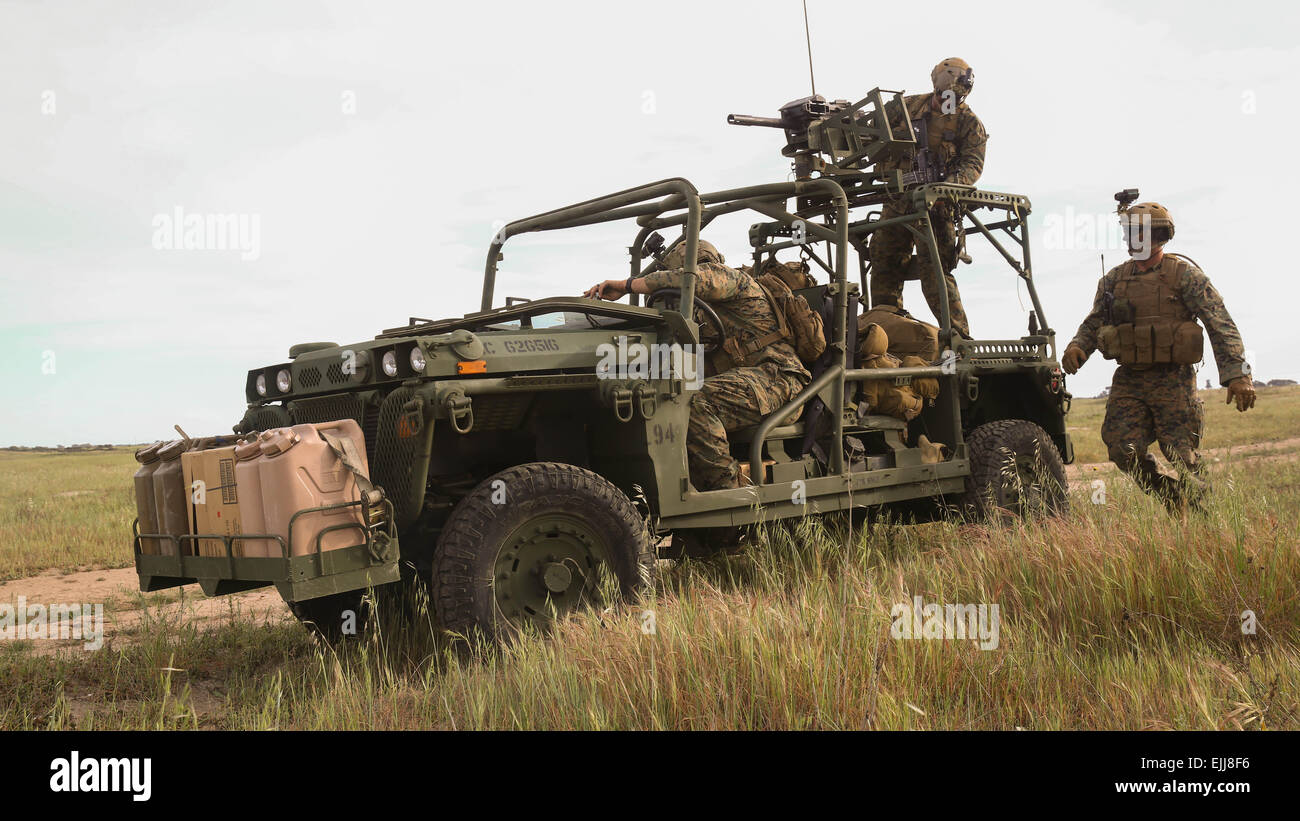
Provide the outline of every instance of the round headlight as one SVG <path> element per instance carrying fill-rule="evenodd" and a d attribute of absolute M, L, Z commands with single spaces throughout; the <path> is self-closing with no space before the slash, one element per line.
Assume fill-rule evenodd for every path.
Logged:
<path fill-rule="evenodd" d="M 265 374 L 260 374 L 256 377 L 255 384 L 255 389 L 258 395 L 265 397 L 267 394 L 267 383 Z"/>
<path fill-rule="evenodd" d="M 426 361 L 425 356 L 421 348 L 418 345 L 410 351 L 410 363 L 413 370 L 417 373 L 424 373 L 426 366 Z"/>
<path fill-rule="evenodd" d="M 290 371 L 287 369 L 282 369 L 276 373 L 276 384 L 277 390 L 281 393 L 288 393 L 292 385 Z"/>
<path fill-rule="evenodd" d="M 397 358 L 395 352 L 390 350 L 384 353 L 382 359 L 382 368 L 385 374 L 390 377 L 394 377 L 398 374 Z"/>

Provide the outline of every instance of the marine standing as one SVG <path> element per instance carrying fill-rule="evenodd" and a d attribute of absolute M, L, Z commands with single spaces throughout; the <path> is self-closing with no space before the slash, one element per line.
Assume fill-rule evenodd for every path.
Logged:
<path fill-rule="evenodd" d="M 1174 223 L 1167 209 L 1157 203 L 1149 202 L 1119 209 L 1130 259 L 1107 272 L 1099 283 L 1092 309 L 1061 357 L 1064 370 L 1074 375 L 1095 349 L 1119 363 L 1112 381 L 1101 433 L 1110 459 L 1145 491 L 1161 498 L 1172 509 L 1198 504 L 1205 491 L 1204 468 L 1197 451 L 1203 434 L 1203 407 L 1196 390 L 1194 365 L 1203 359 L 1202 324 L 1209 336 L 1221 384 L 1227 388 L 1227 401 L 1243 412 L 1254 406 L 1256 396 L 1240 333 L 1217 291 L 1200 268 L 1186 258 L 1163 251 L 1174 234 Z M 1161 472 L 1148 447 L 1155 442 L 1179 474 L 1177 478 Z"/>

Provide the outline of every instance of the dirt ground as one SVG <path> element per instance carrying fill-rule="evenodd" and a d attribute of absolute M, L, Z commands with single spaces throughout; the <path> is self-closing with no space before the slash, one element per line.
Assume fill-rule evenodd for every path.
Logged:
<path fill-rule="evenodd" d="M 1267 441 L 1225 448 L 1201 449 L 1200 454 L 1202 459 L 1207 462 L 1211 469 L 1222 466 L 1229 461 L 1293 461 L 1300 457 L 1300 437 L 1281 440 Z M 1078 463 L 1067 466 L 1067 479 L 1072 482 L 1079 481 L 1097 474 L 1116 471 L 1115 466 L 1108 461 L 1098 463 Z M 1158 446 L 1152 446 L 1152 452 L 1156 453 L 1159 462 Z M 1167 464 L 1162 464 L 1165 469 L 1169 469 Z"/>
<path fill-rule="evenodd" d="M 213 598 L 206 597 L 196 585 L 146 594 L 139 593 L 137 576 L 133 567 L 107 570 L 47 571 L 28 578 L 0 582 L 0 601 L 16 606 L 21 595 L 28 605 L 79 604 L 103 604 L 104 643 L 130 643 L 147 611 L 153 618 L 183 619 L 201 625 L 226 621 L 233 617 L 243 620 L 279 622 L 293 618 L 274 587 Z M 39 653 L 54 652 L 61 648 L 84 646 L 84 639 L 32 638 L 32 651 Z M 27 638 L 20 630 L 15 630 L 14 640 Z"/>

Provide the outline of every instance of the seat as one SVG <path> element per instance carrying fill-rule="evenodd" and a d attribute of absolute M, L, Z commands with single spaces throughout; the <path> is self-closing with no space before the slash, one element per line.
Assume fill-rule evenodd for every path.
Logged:
<path fill-rule="evenodd" d="M 780 440 L 803 437 L 804 427 L 801 422 L 796 422 L 790 425 L 778 426 L 770 431 L 767 441 Z M 751 426 L 728 433 L 728 441 L 733 444 L 747 444 L 751 442 L 759 426 Z"/>

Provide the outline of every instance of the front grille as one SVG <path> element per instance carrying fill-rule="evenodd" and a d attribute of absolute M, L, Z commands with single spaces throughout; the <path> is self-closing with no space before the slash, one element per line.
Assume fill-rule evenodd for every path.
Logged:
<path fill-rule="evenodd" d="M 478 395 L 473 398 L 473 411 L 474 421 L 472 431 L 477 432 L 512 430 L 518 428 L 522 422 L 532 400 L 532 396 L 528 394 L 498 394 L 496 395 Z"/>
<path fill-rule="evenodd" d="M 319 385 L 321 380 L 321 375 L 318 368 L 309 366 L 301 369 L 298 374 L 297 379 L 299 386 L 310 391 Z"/>
<path fill-rule="evenodd" d="M 380 407 L 375 423 L 377 427 L 375 455 L 371 461 L 372 478 L 376 484 L 382 487 L 393 504 L 397 527 L 402 530 L 415 521 L 423 503 L 427 473 L 427 460 L 420 458 L 429 451 L 433 421 L 425 419 L 422 412 L 407 413 L 403 408 L 417 393 L 411 388 L 401 387 L 391 392 Z M 417 462 L 422 469 L 416 470 Z"/>
<path fill-rule="evenodd" d="M 289 412 L 293 424 L 321 423 L 347 419 L 355 420 L 365 433 L 367 457 L 369 463 L 373 466 L 375 450 L 374 437 L 367 427 L 368 409 L 374 407 L 364 402 L 361 396 L 353 394 L 339 394 L 317 398 L 300 399 L 290 403 Z"/>

